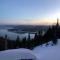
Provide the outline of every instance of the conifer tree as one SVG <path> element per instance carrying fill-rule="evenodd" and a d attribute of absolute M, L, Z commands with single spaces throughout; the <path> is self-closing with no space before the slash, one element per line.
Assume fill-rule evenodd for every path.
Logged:
<path fill-rule="evenodd" d="M 30 33 L 28 33 L 28 40 L 30 40 Z"/>
<path fill-rule="evenodd" d="M 9 49 L 8 48 L 7 42 L 8 44 L 7 39 L 7 35 L 5 35 L 5 50 Z"/>
<path fill-rule="evenodd" d="M 20 40 L 19 36 L 17 36 L 16 41 L 16 47 L 19 48 Z"/>
<path fill-rule="evenodd" d="M 55 37 L 52 41 L 54 45 L 56 45 L 58 41 L 57 40 Z"/>
<path fill-rule="evenodd" d="M 24 37 L 22 41 L 22 47 L 24 47 L 25 48 L 27 43 L 26 42 L 26 37 Z"/>

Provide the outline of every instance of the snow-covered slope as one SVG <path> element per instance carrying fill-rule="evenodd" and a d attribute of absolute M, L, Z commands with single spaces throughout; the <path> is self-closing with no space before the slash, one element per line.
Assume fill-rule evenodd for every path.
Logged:
<path fill-rule="evenodd" d="M 50 45 L 46 47 L 45 45 L 36 47 L 33 51 L 34 51 L 35 55 L 37 56 L 39 60 L 60 60 L 60 39 L 58 39 L 58 44 L 54 46 L 50 46 Z"/>
<path fill-rule="evenodd" d="M 51 46 L 52 42 L 49 42 L 49 45 L 47 47 L 46 44 L 41 45 L 43 46 L 38 46 L 31 51 L 32 50 L 24 49 L 16 49 L 3 51 L 0 51 L 0 60 L 14 60 L 27 59 L 40 60 L 60 60 L 60 39 L 58 39 L 58 41 L 57 45 Z"/>
<path fill-rule="evenodd" d="M 27 59 L 31 59 L 36 60 L 37 58 L 36 57 L 32 51 L 27 49 L 21 48 L 22 49 L 18 49 L 8 50 L 0 52 L 0 60 L 16 60 Z"/>

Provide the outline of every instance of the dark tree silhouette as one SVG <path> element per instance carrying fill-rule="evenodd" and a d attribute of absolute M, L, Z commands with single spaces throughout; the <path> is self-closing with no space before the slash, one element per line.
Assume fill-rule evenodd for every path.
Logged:
<path fill-rule="evenodd" d="M 16 48 L 19 48 L 20 40 L 19 36 L 17 36 L 16 41 Z"/>
<path fill-rule="evenodd" d="M 9 49 L 8 48 L 8 46 L 7 35 L 5 35 L 5 50 Z"/>

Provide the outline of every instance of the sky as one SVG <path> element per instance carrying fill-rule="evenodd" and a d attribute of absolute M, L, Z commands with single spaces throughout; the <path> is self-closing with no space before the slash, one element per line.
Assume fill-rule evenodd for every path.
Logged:
<path fill-rule="evenodd" d="M 0 24 L 24 24 L 29 25 L 27 24 L 32 25 L 47 25 L 56 23 L 57 18 L 60 18 L 60 0 L 0 0 Z"/>

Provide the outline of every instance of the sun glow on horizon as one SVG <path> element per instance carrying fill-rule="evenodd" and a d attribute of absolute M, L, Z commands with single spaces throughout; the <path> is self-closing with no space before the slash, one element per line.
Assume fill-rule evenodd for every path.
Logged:
<path fill-rule="evenodd" d="M 47 18 L 43 18 L 45 19 L 40 19 L 32 20 L 29 22 L 27 22 L 33 25 L 52 25 L 57 23 L 57 19 Z"/>
<path fill-rule="evenodd" d="M 7 20 L 9 19 L 5 20 L 3 21 L 5 22 L 1 21 L 0 24 L 6 24 L 19 25 L 52 25 L 57 23 L 57 17 L 56 19 L 52 18 L 44 18 L 42 19 L 31 19 L 27 20 L 29 19 L 25 19 L 21 20 L 23 19 L 19 20 L 21 19 L 17 20 Z M 7 22 L 6 23 L 6 21 L 7 21 Z M 60 23 L 60 22 L 59 21 L 59 23 Z"/>

